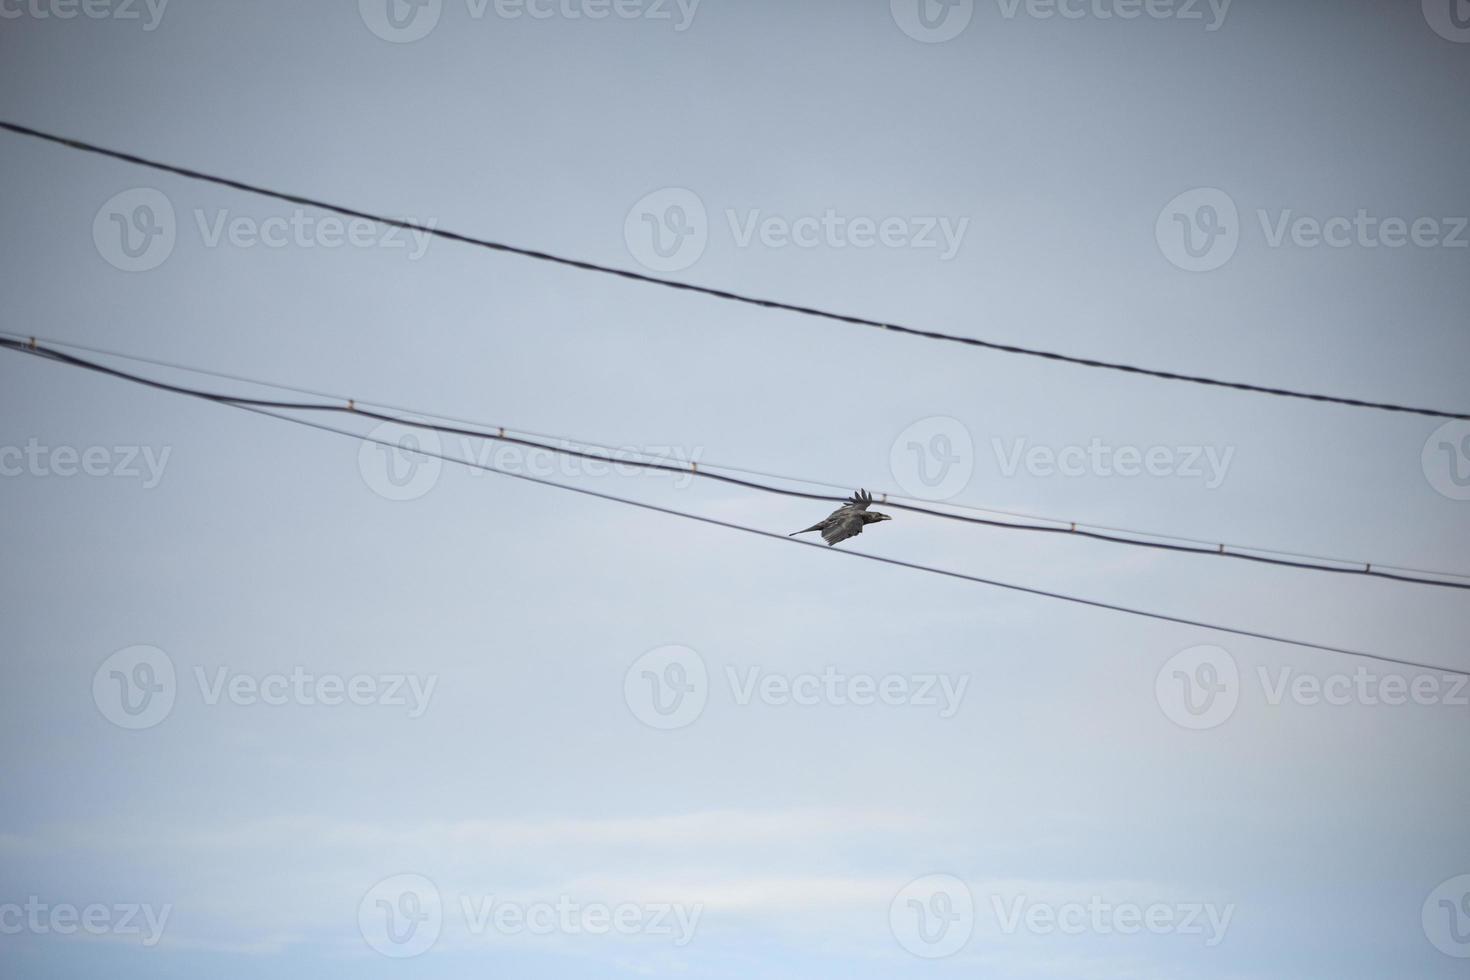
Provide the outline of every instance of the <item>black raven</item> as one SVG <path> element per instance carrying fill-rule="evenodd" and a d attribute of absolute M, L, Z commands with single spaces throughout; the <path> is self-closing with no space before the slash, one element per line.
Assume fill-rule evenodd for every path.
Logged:
<path fill-rule="evenodd" d="M 820 531 L 823 538 L 829 546 L 861 533 L 865 525 L 891 519 L 890 515 L 866 510 L 874 498 L 866 491 L 861 489 L 822 522 L 787 536 L 816 531 Z"/>

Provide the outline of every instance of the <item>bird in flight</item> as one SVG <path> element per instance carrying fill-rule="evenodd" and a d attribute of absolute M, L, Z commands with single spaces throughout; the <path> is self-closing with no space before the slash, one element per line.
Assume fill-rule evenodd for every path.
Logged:
<path fill-rule="evenodd" d="M 840 541 L 860 534 L 866 525 L 892 519 L 890 515 L 867 510 L 873 499 L 867 491 L 861 489 L 825 519 L 801 531 L 793 532 L 789 536 L 818 530 L 829 547 Z"/>

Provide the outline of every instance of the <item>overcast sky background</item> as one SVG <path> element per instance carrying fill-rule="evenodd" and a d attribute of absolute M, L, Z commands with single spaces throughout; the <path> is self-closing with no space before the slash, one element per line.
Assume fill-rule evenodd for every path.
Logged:
<path fill-rule="evenodd" d="M 24 472 L 0 477 L 0 902 L 170 906 L 163 937 L 0 934 L 0 956 L 25 977 L 1076 977 L 1462 977 L 1465 961 L 1437 950 L 1420 916 L 1440 884 L 1470 872 L 1470 706 L 1269 703 L 1260 677 L 1416 671 L 1097 610 L 796 547 L 449 465 L 417 500 L 386 500 L 362 443 L 0 351 L 0 447 L 168 453 L 160 478 Z M 667 17 L 511 18 L 448 0 L 422 39 L 381 38 L 383 5 L 197 2 L 138 17 L 55 19 L 6 1 L 0 25 L 0 118 L 187 166 L 611 265 L 641 269 L 639 200 L 673 187 L 704 205 L 705 251 L 671 278 L 1020 345 L 1280 386 L 1461 410 L 1470 404 L 1470 248 L 1271 245 L 1259 216 L 1434 218 L 1446 235 L 1470 209 L 1470 46 L 1434 4 L 1237 2 L 1189 17 L 1049 17 L 987 1 L 949 41 L 916 40 L 904 2 L 705 2 Z M 1470 502 L 1439 492 L 1425 442 L 1468 434 L 1427 419 L 1127 377 L 771 312 L 467 248 L 209 244 L 219 221 L 292 218 L 292 206 L 0 132 L 0 328 L 501 425 L 899 491 L 909 441 L 960 426 L 973 446 L 953 502 L 1414 567 L 1470 572 Z M 963 526 L 902 513 L 840 548 L 1402 658 L 1470 669 L 1465 593 Z M 703 906 L 692 942 L 661 936 L 472 934 L 461 897 Z M 941 675 L 967 687 L 951 718 L 932 705 L 738 704 L 726 668 L 791 676 L 832 666 L 848 676 Z M 1224 936 L 1006 933 L 994 908 L 1091 900 L 1233 909 Z M 434 678 L 427 707 L 209 702 L 195 675 L 260 678 L 299 668 L 314 675 Z M 827 506 L 663 477 L 571 475 L 563 481 L 783 533 L 819 520 Z M 1006 473 L 1018 445 L 1202 448 L 1230 461 L 1218 486 L 1202 476 Z M 751 215 L 790 222 L 829 211 L 845 219 L 968 222 L 957 247 L 740 244 Z M 379 955 L 358 925 L 375 883 L 406 872 L 432 880 L 446 907 L 439 941 L 412 959 Z M 674 731 L 646 726 L 625 697 L 624 677 L 644 653 L 671 644 L 695 650 L 710 675 L 703 714 Z M 969 941 L 939 960 L 914 956 L 889 924 L 901 888 L 931 873 L 963 880 L 976 905 Z M 111 654 L 139 644 L 163 650 L 178 672 L 173 710 L 141 731 L 112 724 L 92 687 Z M 1173 656 L 1204 643 L 1222 648 L 1240 669 L 1233 714 L 1203 731 L 1171 721 L 1154 686 Z M 1238 207 L 1235 251 L 1213 272 L 1180 269 L 1155 225 L 1173 198 L 1216 187 Z M 154 269 L 124 272 L 106 234 L 116 194 L 158 191 L 174 211 L 174 246 Z"/>

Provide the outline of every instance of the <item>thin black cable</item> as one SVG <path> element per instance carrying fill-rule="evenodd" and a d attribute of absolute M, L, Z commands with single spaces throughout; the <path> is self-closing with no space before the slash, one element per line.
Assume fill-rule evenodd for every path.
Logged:
<path fill-rule="evenodd" d="M 1179 373 L 1031 348 L 929 330 L 683 282 L 514 245 L 322 201 L 139 156 L 0 120 L 0 129 L 179 176 L 370 221 L 447 240 L 569 267 L 745 304 L 843 323 L 1087 367 L 1275 396 L 1448 419 L 1470 420 L 1470 414 L 1350 398 Z"/>
<path fill-rule="evenodd" d="M 587 460 L 632 465 L 646 469 L 680 474 L 793 498 L 838 502 L 844 498 L 783 488 L 694 467 L 689 469 L 656 461 L 622 459 L 532 440 L 500 431 L 495 432 L 395 416 L 354 404 L 333 404 L 259 399 L 243 396 L 234 396 L 171 384 L 116 369 L 49 348 L 0 338 L 0 348 L 10 349 L 166 391 L 234 405 L 359 415 L 365 418 L 439 433 L 501 442 Z M 1388 572 L 1364 562 L 1364 567 L 1343 567 L 1236 552 L 1129 538 L 1079 528 L 1026 524 L 962 515 L 883 499 L 882 506 L 954 521 L 1010 530 L 1069 535 L 1112 543 L 1189 554 L 1230 557 L 1283 567 L 1353 575 L 1470 591 L 1470 582 L 1457 582 Z M 259 386 L 265 383 L 233 375 L 234 379 Z"/>
<path fill-rule="evenodd" d="M 864 552 L 834 549 L 778 533 L 718 519 L 497 468 L 475 461 L 462 459 L 418 448 L 409 448 L 381 439 L 360 436 L 353 432 L 251 406 L 222 400 L 221 404 L 346 437 L 470 467 L 607 501 L 619 503 L 650 511 L 818 550 L 828 554 L 840 554 L 1018 592 L 1161 621 L 1347 656 L 1367 659 L 1419 669 L 1470 676 L 1470 671 L 1414 661 L 1204 622 L 992 579 Z"/>
<path fill-rule="evenodd" d="M 1236 543 L 1220 542 L 1165 533 L 983 507 L 961 503 L 947 503 L 947 507 L 1032 521 L 1046 521 L 1041 530 L 1087 532 L 1115 532 L 1129 537 L 1101 535 L 1102 540 L 1128 545 L 1149 546 L 1159 541 L 1180 542 L 1200 546 L 1183 551 L 1260 561 L 1263 555 L 1308 560 L 1303 566 L 1310 569 L 1362 573 L 1398 572 L 1470 580 L 1465 573 L 1356 560 Z M 0 330 L 0 335 L 24 341 L 35 340 L 67 348 L 153 366 L 346 402 L 346 395 L 276 382 L 50 338 L 41 338 Z M 421 417 L 532 436 L 614 452 L 619 449 L 602 444 L 510 426 L 495 426 L 485 423 L 368 399 L 357 402 Z M 836 489 L 847 489 L 845 484 L 752 469 L 723 463 L 703 462 L 705 467 Z M 885 491 L 880 494 L 885 505 L 900 506 L 902 501 L 914 499 Z M 1026 531 L 1028 525 L 997 521 L 995 526 Z M 952 518 L 953 514 L 916 507 L 917 512 Z M 1408 579 L 1429 584 L 1442 584 L 1437 580 Z M 561 446 L 545 446 L 552 451 L 561 451 Z M 1291 567 L 1292 562 L 1279 563 Z"/>
<path fill-rule="evenodd" d="M 238 398 L 137 377 L 53 351 L 32 348 L 9 341 L 0 341 L 0 346 L 67 363 L 80 362 L 76 366 L 87 367 L 116 378 L 234 408 L 385 447 L 403 450 L 480 470 L 667 515 L 752 534 L 798 546 L 816 548 L 830 554 L 835 550 L 777 533 L 545 479 L 495 468 L 486 464 L 411 447 L 275 412 L 269 408 L 296 409 L 305 407 L 359 414 L 354 408 Z M 972 575 L 868 553 L 846 550 L 835 553 L 1009 590 L 1166 622 L 1414 668 L 1470 676 L 1468 671 L 1204 622 Z"/>

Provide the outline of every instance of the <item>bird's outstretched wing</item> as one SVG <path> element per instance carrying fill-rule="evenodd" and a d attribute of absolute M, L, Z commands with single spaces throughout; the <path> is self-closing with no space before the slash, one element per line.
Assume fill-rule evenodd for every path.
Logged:
<path fill-rule="evenodd" d="M 873 500 L 872 494 L 860 488 L 852 497 L 848 498 L 842 509 L 846 510 L 859 511 L 866 510 Z"/>
<path fill-rule="evenodd" d="M 865 523 L 860 516 L 858 510 L 845 508 L 836 513 L 824 523 L 821 533 L 824 540 L 829 546 L 846 539 L 861 534 Z"/>

